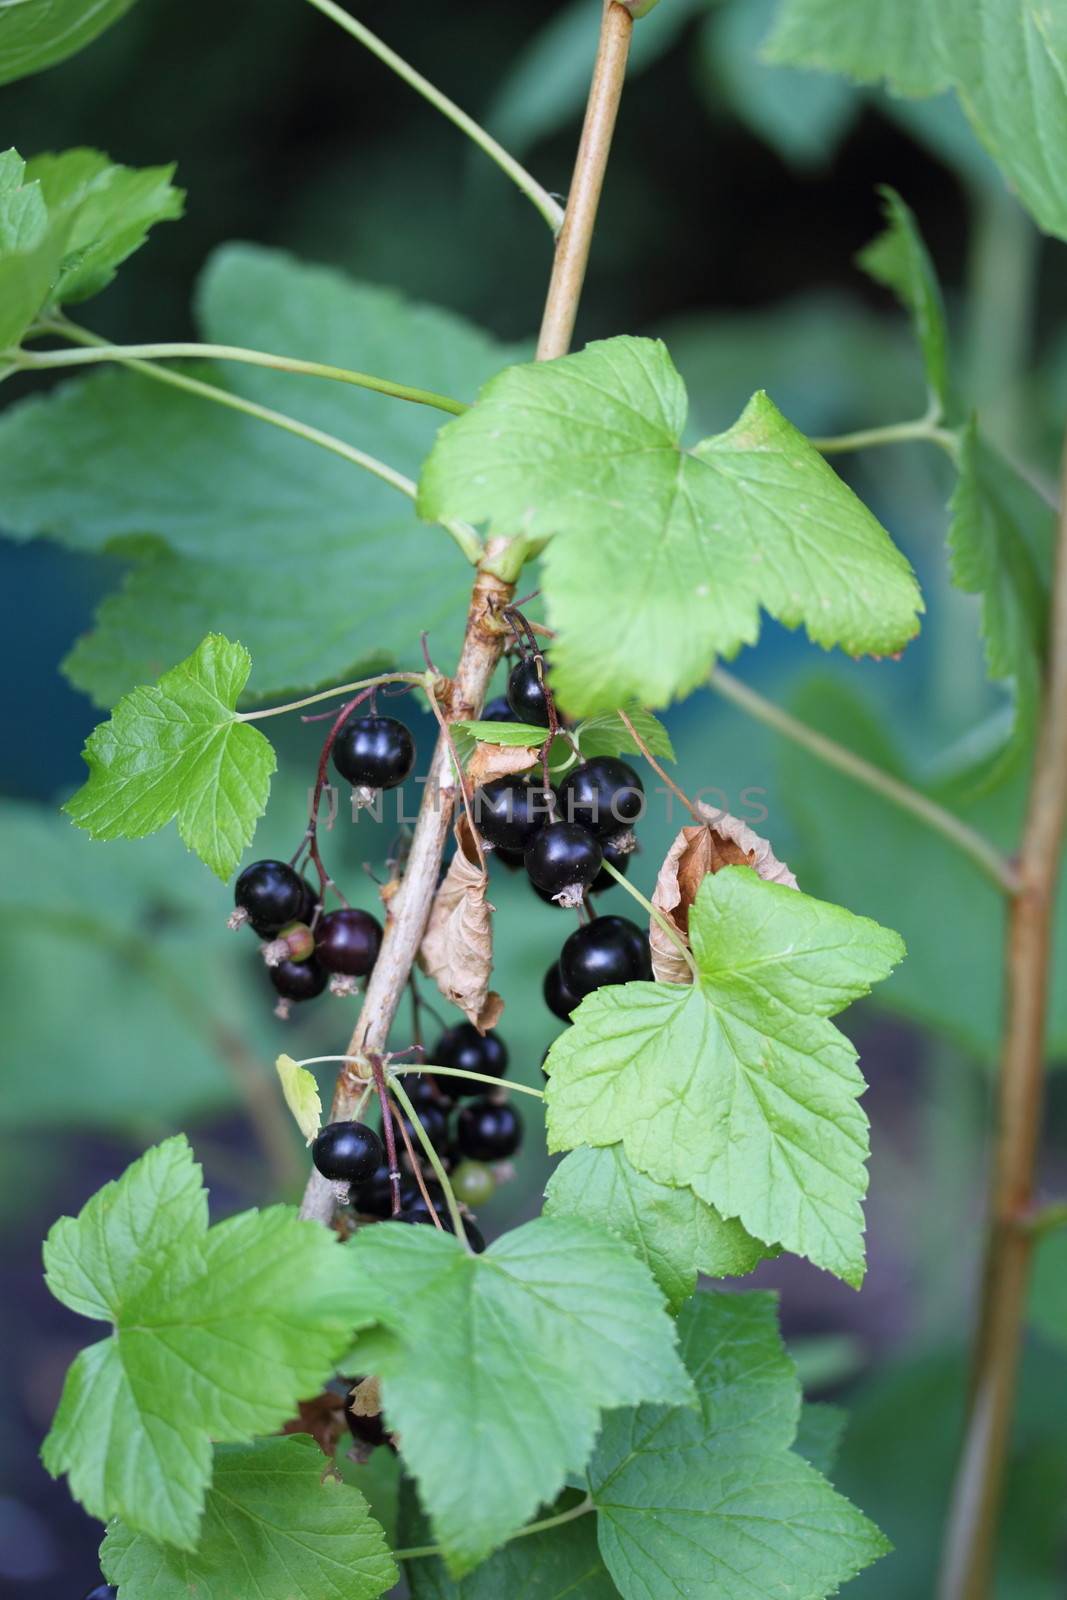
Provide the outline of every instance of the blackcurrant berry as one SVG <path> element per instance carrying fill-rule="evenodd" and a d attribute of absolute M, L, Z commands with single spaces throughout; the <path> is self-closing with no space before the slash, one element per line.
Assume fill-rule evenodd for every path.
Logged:
<path fill-rule="evenodd" d="M 563 946 L 560 958 L 561 977 L 572 994 L 582 997 L 601 986 L 651 978 L 651 956 L 646 934 L 630 920 L 619 916 L 601 916 L 572 933 Z"/>
<path fill-rule="evenodd" d="M 306 961 L 315 952 L 315 939 L 308 925 L 302 922 L 292 922 L 285 925 L 261 947 L 261 954 L 268 967 L 275 967 L 285 960 L 300 962 Z"/>
<path fill-rule="evenodd" d="M 567 820 L 580 823 L 602 837 L 609 837 L 628 827 L 642 815 L 644 803 L 643 784 L 636 770 L 617 758 L 602 755 L 585 762 L 568 773 L 558 787 L 559 813 Z"/>
<path fill-rule="evenodd" d="M 313 888 L 311 883 L 304 877 L 302 881 L 304 893 L 300 914 L 298 920 L 308 925 L 312 923 L 315 913 L 321 902 L 322 892 Z"/>
<path fill-rule="evenodd" d="M 243 871 L 236 881 L 234 895 L 237 911 L 243 913 L 261 935 L 272 934 L 286 924 L 299 920 L 303 909 L 306 885 L 298 873 L 286 863 L 275 860 L 263 860 L 252 864 Z"/>
<path fill-rule="evenodd" d="M 451 1183 L 457 1200 L 473 1208 L 477 1208 L 486 1203 L 494 1194 L 496 1187 L 496 1180 L 489 1167 L 478 1161 L 463 1160 L 455 1169 L 451 1176 Z"/>
<path fill-rule="evenodd" d="M 390 1217 L 392 1210 L 392 1187 L 389 1175 L 388 1162 L 383 1159 L 370 1178 L 351 1190 L 349 1198 L 349 1203 L 355 1211 L 361 1214 L 383 1219 Z"/>
<path fill-rule="evenodd" d="M 117 1600 L 118 1591 L 116 1586 L 102 1582 L 93 1588 L 85 1595 L 84 1600 Z"/>
<path fill-rule="evenodd" d="M 345 1419 L 353 1439 L 360 1443 L 374 1447 L 387 1443 L 388 1435 L 381 1412 L 373 1415 L 356 1414 L 351 1407 L 351 1395 L 348 1396 L 344 1409 Z"/>
<path fill-rule="evenodd" d="M 543 981 L 543 997 L 548 1008 L 563 1021 L 569 1021 L 571 1014 L 578 1004 L 581 997 L 570 990 L 563 977 L 560 962 L 556 961 L 548 970 Z"/>
<path fill-rule="evenodd" d="M 321 918 L 315 931 L 315 956 L 327 971 L 354 977 L 363 977 L 369 974 L 375 963 L 382 941 L 382 928 L 375 918 L 363 910 L 345 907 L 328 913 Z"/>
<path fill-rule="evenodd" d="M 433 1061 L 441 1066 L 469 1072 L 476 1072 L 498 1078 L 507 1074 L 508 1052 L 503 1040 L 492 1030 L 483 1035 L 469 1022 L 464 1022 L 447 1029 L 440 1037 L 433 1051 Z M 475 1081 L 457 1077 L 441 1079 L 455 1095 L 482 1095 L 486 1086 Z"/>
<path fill-rule="evenodd" d="M 323 1176 L 337 1182 L 360 1185 L 371 1179 L 383 1160 L 383 1144 L 374 1129 L 356 1121 L 341 1121 L 329 1124 L 320 1131 L 312 1146 L 312 1158 L 315 1166 Z"/>
<path fill-rule="evenodd" d="M 604 863 L 610 863 L 618 872 L 627 875 L 633 850 L 628 848 L 621 848 L 610 839 L 601 840 Z M 603 866 L 589 887 L 589 892 L 595 894 L 603 893 L 617 886 L 616 881 Z"/>
<path fill-rule="evenodd" d="M 501 1104 L 486 1098 L 471 1102 L 462 1109 L 457 1120 L 456 1143 L 463 1156 L 482 1162 L 503 1160 L 516 1153 L 521 1143 L 522 1135 L 522 1123 L 517 1111 L 508 1103 Z"/>
<path fill-rule="evenodd" d="M 534 656 L 515 664 L 509 676 L 506 697 L 514 721 L 547 728 L 550 724 L 548 704 L 543 678 L 544 664 Z"/>
<path fill-rule="evenodd" d="M 418 1117 L 424 1132 L 435 1149 L 440 1150 L 446 1145 L 448 1133 L 448 1110 L 441 1104 L 423 1104 L 417 1108 Z M 399 1119 L 408 1134 L 417 1153 L 421 1145 L 412 1120 L 403 1114 Z"/>
<path fill-rule="evenodd" d="M 525 853 L 526 870 L 534 886 L 563 905 L 572 906 L 580 903 L 586 886 L 590 885 L 601 869 L 603 854 L 599 841 L 584 827 L 576 823 L 559 821 L 549 824 L 536 835 Z"/>
<path fill-rule="evenodd" d="M 485 721 L 514 722 L 515 717 L 506 696 L 500 695 L 487 702 L 483 709 L 479 720 Z"/>
<path fill-rule="evenodd" d="M 304 961 L 284 960 L 277 965 L 268 969 L 271 981 L 278 994 L 288 1001 L 301 1002 L 315 998 L 324 991 L 328 981 L 328 974 L 313 957 Z"/>
<path fill-rule="evenodd" d="M 408 1224 L 435 1226 L 432 1213 L 420 1194 L 410 1205 L 405 1205 L 395 1220 Z M 454 1232 L 453 1222 L 440 1189 L 430 1188 L 430 1194 L 436 1212 L 444 1231 Z M 485 1241 L 480 1231 L 470 1218 L 463 1217 L 464 1232 L 475 1253 L 482 1253 L 485 1248 Z"/>
<path fill-rule="evenodd" d="M 510 776 L 494 780 L 478 787 L 474 795 L 474 812 L 476 824 L 486 841 L 496 847 L 525 850 L 534 837 L 545 825 L 549 817 L 549 797 L 544 789 L 531 784 L 522 776 Z"/>
<path fill-rule="evenodd" d="M 402 783 L 411 772 L 415 759 L 415 745 L 410 731 L 394 718 L 373 715 L 351 720 L 343 725 L 333 748 L 333 763 L 340 776 L 356 787 L 372 789 L 390 789 Z"/>
<path fill-rule="evenodd" d="M 493 852 L 493 860 L 498 862 L 509 870 L 514 871 L 524 867 L 525 861 L 525 850 L 496 846 Z"/>

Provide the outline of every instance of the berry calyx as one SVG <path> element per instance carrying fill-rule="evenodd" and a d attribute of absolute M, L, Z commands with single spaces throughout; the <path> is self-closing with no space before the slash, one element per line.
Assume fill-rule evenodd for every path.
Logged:
<path fill-rule="evenodd" d="M 300 962 L 306 961 L 315 951 L 315 938 L 307 924 L 297 921 L 283 926 L 274 937 L 261 947 L 261 954 L 268 967 L 275 967 L 285 960 Z"/>
<path fill-rule="evenodd" d="M 375 1130 L 362 1123 L 354 1121 L 339 1121 L 328 1125 L 321 1130 L 312 1145 L 312 1160 L 318 1171 L 331 1181 L 360 1185 L 372 1178 L 384 1158 L 382 1142 Z"/>
<path fill-rule="evenodd" d="M 276 1011 L 283 1019 L 288 1016 L 289 1003 L 301 1003 L 319 996 L 327 986 L 328 974 L 313 957 L 305 961 L 284 960 L 277 965 L 268 969 L 270 980 L 281 999 Z"/>
<path fill-rule="evenodd" d="M 610 864 L 620 873 L 627 875 L 635 841 L 631 833 L 627 832 L 622 835 L 602 840 L 603 861 Z M 617 886 L 614 877 L 602 866 L 596 877 L 589 886 L 589 892 L 593 894 L 603 893 L 612 888 Z"/>
<path fill-rule="evenodd" d="M 651 978 L 651 958 L 647 936 L 636 924 L 621 916 L 602 916 L 576 930 L 566 941 L 560 954 L 560 972 L 567 989 L 580 998 L 603 986 Z"/>
<path fill-rule="evenodd" d="M 592 758 L 570 771 L 559 785 L 558 798 L 560 813 L 566 820 L 579 823 L 601 837 L 609 837 L 628 827 L 642 815 L 644 806 L 643 784 L 639 775 L 628 763 L 610 756 Z"/>
<path fill-rule="evenodd" d="M 490 700 L 483 708 L 479 721 L 495 721 L 511 723 L 516 719 L 506 696 L 501 695 Z"/>
<path fill-rule="evenodd" d="M 508 1103 L 499 1103 L 487 1097 L 464 1106 L 457 1119 L 456 1142 L 462 1154 L 474 1161 L 483 1162 L 504 1160 L 516 1153 L 522 1141 L 522 1122 L 516 1110 Z"/>
<path fill-rule="evenodd" d="M 491 1029 L 483 1035 L 469 1022 L 463 1022 L 448 1029 L 441 1035 L 434 1049 L 432 1059 L 441 1066 L 469 1072 L 476 1072 L 498 1078 L 506 1074 L 508 1063 L 508 1051 L 502 1039 Z M 458 1096 L 483 1094 L 485 1086 L 475 1081 L 456 1077 L 441 1080 L 448 1086 L 446 1091 Z"/>
<path fill-rule="evenodd" d="M 531 881 L 536 888 L 566 908 L 581 904 L 585 888 L 592 883 L 601 869 L 603 853 L 600 843 L 586 828 L 577 823 L 558 821 L 549 824 L 534 837 L 525 854 L 525 866 Z"/>
<path fill-rule="evenodd" d="M 363 910 L 345 907 L 328 913 L 321 918 L 315 932 L 315 955 L 320 964 L 329 972 L 354 977 L 365 977 L 373 968 L 382 942 L 382 928 L 375 918 Z"/>
<path fill-rule="evenodd" d="M 531 784 L 522 776 L 509 776 L 493 780 L 477 788 L 474 795 L 474 814 L 476 824 L 484 839 L 495 847 L 525 850 L 549 819 L 551 798 L 543 788 Z"/>
<path fill-rule="evenodd" d="M 506 698 L 515 721 L 548 728 L 550 724 L 549 706 L 543 676 L 545 668 L 543 659 L 533 656 L 519 662 L 512 668 L 508 681 Z"/>
<path fill-rule="evenodd" d="M 253 863 L 242 872 L 236 881 L 234 893 L 236 910 L 230 921 L 230 927 L 240 927 L 245 920 L 251 921 L 256 931 L 262 935 L 274 933 L 287 924 L 301 920 L 307 886 L 299 874 L 287 863 L 270 859 Z"/>
<path fill-rule="evenodd" d="M 564 1022 L 569 1021 L 572 1013 L 579 1003 L 581 997 L 572 991 L 564 980 L 559 960 L 548 969 L 543 980 L 543 997 L 550 1011 Z"/>
<path fill-rule="evenodd" d="M 333 746 L 333 763 L 339 775 L 354 786 L 372 790 L 393 788 L 403 782 L 411 772 L 415 759 L 415 745 L 410 731 L 394 718 L 370 715 L 345 722 Z"/>
<path fill-rule="evenodd" d="M 465 1160 L 457 1165 L 450 1178 L 454 1193 L 459 1202 L 475 1209 L 486 1203 L 494 1194 L 496 1187 L 496 1179 L 490 1168 L 479 1161 Z"/>

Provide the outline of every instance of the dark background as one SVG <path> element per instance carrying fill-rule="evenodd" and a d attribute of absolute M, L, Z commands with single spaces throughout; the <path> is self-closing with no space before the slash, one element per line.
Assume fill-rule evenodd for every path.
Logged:
<path fill-rule="evenodd" d="M 922 376 L 905 320 L 852 263 L 881 220 L 875 185 L 891 182 L 915 209 L 946 287 L 961 385 L 997 440 L 1049 479 L 1067 393 L 1062 258 L 1007 195 L 949 101 L 923 108 L 839 88 L 835 122 L 811 103 L 812 80 L 756 67 L 747 41 L 772 13 L 763 0 L 665 0 L 647 31 L 624 103 L 576 341 L 626 331 L 662 334 L 689 383 L 698 426 L 726 427 L 751 389 L 764 385 L 798 425 L 825 434 L 917 415 L 924 407 Z M 273 244 L 460 311 L 509 340 L 535 330 L 548 272 L 551 240 L 532 208 L 443 120 L 361 49 L 300 1 L 147 0 L 82 56 L 3 91 L 4 139 L 28 155 L 84 142 L 134 166 L 175 160 L 189 196 L 185 220 L 158 230 L 86 318 L 114 340 L 195 338 L 189 306 L 198 270 L 216 245 L 238 237 Z M 987 1120 L 989 1071 L 938 1028 L 922 1030 L 894 1004 L 855 1008 L 848 1022 L 872 1087 L 871 1275 L 860 1297 L 802 1263 L 778 1263 L 757 1276 L 783 1290 L 783 1324 L 814 1394 L 839 1400 L 854 1414 L 836 1479 L 890 1533 L 899 1551 L 849 1588 L 858 1597 L 928 1594 L 963 1379 L 959 1355 L 971 1304 Z M 54 1117 L 20 1113 L 19 1076 L 72 1073 L 41 1027 L 41 1053 L 7 1062 L 15 1088 L 0 1150 L 1 1329 L 7 1349 L 0 1426 L 9 1443 L 0 1479 L 0 1591 L 45 1600 L 79 1595 L 94 1579 L 98 1531 L 36 1461 L 66 1364 L 88 1334 L 40 1285 L 39 1241 L 55 1216 L 79 1204 L 170 1125 L 147 1117 L 83 1118 L 71 1093 L 56 1093 Z M 941 547 L 948 466 L 919 447 L 841 459 L 840 466 L 905 548 L 924 582 L 931 618 L 904 662 L 890 667 L 830 661 L 772 626 L 738 671 L 782 700 L 815 668 L 865 688 L 907 750 L 926 760 L 998 705 L 984 678 L 976 605 L 950 591 Z M 567 83 L 584 75 L 598 8 L 368 0 L 358 15 L 470 110 L 500 128 L 550 189 L 566 192 L 579 111 Z M 56 667 L 119 569 L 39 544 L 0 547 L 0 607 L 10 675 L 0 789 L 46 808 L 81 780 L 80 745 L 98 716 Z M 1002 1593 L 1014 1600 L 1061 1595 L 1067 1453 L 1062 1360 L 1046 1316 L 1028 1354 Z M 685 781 L 765 789 L 769 837 L 797 867 L 807 858 L 801 806 L 772 737 L 701 694 L 670 715 Z M 557 926 L 513 884 L 500 884 L 501 929 L 528 940 L 509 960 L 508 1033 L 519 1075 L 533 1082 L 552 1029 L 536 993 Z M 274 1192 L 231 1088 L 187 1120 L 220 1213 Z M 484 1215 L 490 1235 L 537 1207 L 546 1163 L 528 1150 L 517 1182 Z M 119 997 L 102 987 L 84 1039 L 67 1041 L 87 1074 L 122 1021 Z M 277 792 L 268 825 L 285 838 L 284 797 L 297 800 L 315 737 L 297 728 L 279 739 L 290 789 Z M 1045 1179 L 1062 1174 L 1066 1096 L 1054 1081 Z M 971 908 L 918 883 L 949 942 Z M 637 880 L 647 889 L 672 829 L 651 818 Z M 188 866 L 189 893 L 216 922 L 225 899 Z M 242 951 L 242 1005 L 265 1009 L 253 957 Z M 288 1039 L 265 1031 L 255 1048 L 268 1095 L 270 1055 Z M 337 1049 L 343 1030 L 302 1023 L 298 1036 Z M 7 994 L 8 1014 L 48 1003 L 44 974 L 40 992 Z M 566 16 L 554 56 L 543 49 L 544 31 Z M 181 959 L 196 986 L 196 941 Z M 353 873 L 368 852 L 345 840 Z M 147 1047 L 145 1071 L 170 1069 Z"/>

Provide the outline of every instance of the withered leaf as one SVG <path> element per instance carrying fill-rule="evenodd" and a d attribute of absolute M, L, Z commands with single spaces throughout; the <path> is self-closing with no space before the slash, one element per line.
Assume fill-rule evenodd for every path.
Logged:
<path fill-rule="evenodd" d="M 732 865 L 750 866 L 763 879 L 797 889 L 796 877 L 774 855 L 769 843 L 738 818 L 697 802 L 697 809 L 708 821 L 682 828 L 673 842 L 658 875 L 652 902 L 688 945 L 688 918 L 699 884 L 706 875 Z M 692 973 L 676 944 L 654 919 L 649 926 L 653 973 L 658 982 L 691 983 Z"/>
<path fill-rule="evenodd" d="M 465 816 L 455 829 L 458 847 L 434 899 L 418 956 L 420 968 L 435 981 L 442 995 L 461 1010 L 481 1033 L 494 1026 L 503 1011 L 503 999 L 489 989 L 493 960 L 491 916 L 494 908 L 487 899 L 488 875 L 479 858 L 476 844 Z"/>
<path fill-rule="evenodd" d="M 539 753 L 538 747 L 507 746 L 481 742 L 476 744 L 467 766 L 467 776 L 472 785 L 479 785 L 494 779 L 525 772 L 536 763 Z"/>

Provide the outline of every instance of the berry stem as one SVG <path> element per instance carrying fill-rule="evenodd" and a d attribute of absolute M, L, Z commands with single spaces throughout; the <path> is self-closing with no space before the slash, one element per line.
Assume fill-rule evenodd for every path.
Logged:
<path fill-rule="evenodd" d="M 384 1069 L 380 1058 L 375 1055 L 368 1055 L 373 1075 L 373 1082 L 379 1101 L 389 1172 L 392 1214 L 395 1219 L 401 1209 L 400 1195 L 400 1183 L 394 1126 L 391 1117 Z"/>
<path fill-rule="evenodd" d="M 1006 896 L 1016 894 L 1020 877 L 1015 867 L 992 842 L 918 790 L 862 758 L 770 702 L 718 666 L 708 681 L 718 694 L 820 759 L 914 816 L 966 854 Z"/>
<path fill-rule="evenodd" d="M 290 703 L 264 709 L 236 714 L 236 721 L 254 721 L 289 713 L 343 695 L 350 695 L 353 691 L 371 690 L 383 684 L 398 682 L 409 685 L 425 687 L 428 681 L 426 673 L 395 672 L 382 675 L 329 689 Z"/>
<path fill-rule="evenodd" d="M 616 714 L 633 739 L 640 753 L 667 787 L 682 803 L 698 823 L 704 824 L 707 820 L 698 807 L 666 772 L 652 754 L 647 745 L 638 733 L 631 720 L 622 709 L 618 709 Z"/>
<path fill-rule="evenodd" d="M 621 873 L 605 858 L 602 863 L 602 868 L 644 908 L 650 917 L 672 941 L 684 958 L 690 970 L 694 983 L 699 982 L 699 972 L 689 947 L 677 930 L 663 914 Z"/>
<path fill-rule="evenodd" d="M 336 437 L 286 414 L 247 399 L 233 392 L 151 362 L 122 357 L 120 364 L 145 376 L 259 420 L 319 446 L 377 477 L 414 502 L 418 486 L 409 478 L 387 464 Z M 477 564 L 483 553 L 482 543 L 475 531 L 466 524 L 451 519 L 438 524 L 449 533 L 472 564 Z M 106 341 L 60 315 L 41 327 L 75 343 L 96 348 L 107 347 Z"/>
<path fill-rule="evenodd" d="M 463 1219 L 447 1174 L 438 1154 L 424 1128 L 413 1104 L 396 1077 L 391 1077 L 390 1088 L 410 1122 L 442 1189 L 457 1238 L 469 1253 L 473 1254 L 463 1223 Z M 437 1214 L 431 1202 L 430 1207 L 432 1216 Z"/>
<path fill-rule="evenodd" d="M 134 360 L 223 360 L 337 381 L 414 403 L 427 405 L 454 415 L 460 415 L 470 408 L 466 403 L 435 392 L 396 383 L 391 380 L 354 370 L 303 359 L 283 356 L 245 347 L 191 342 L 157 342 L 117 346 L 108 344 L 73 351 L 65 350 L 33 351 L 19 348 L 2 351 L 0 358 L 26 370 L 46 370 Z M 41 333 L 51 331 L 48 324 L 39 324 Z"/>
<path fill-rule="evenodd" d="M 583 1499 L 568 1510 L 527 1525 L 516 1532 L 507 1543 L 550 1530 L 576 1520 L 594 1510 L 595 1506 L 592 1496 L 587 1494 Z M 401 1561 L 433 1557 L 442 1554 L 441 1546 L 433 1545 L 395 1550 L 394 1559 Z"/>
<path fill-rule="evenodd" d="M 444 1231 L 442 1223 L 433 1204 L 419 1161 L 416 1156 L 409 1133 L 402 1116 L 395 1116 L 395 1122 L 399 1129 L 408 1159 L 417 1185 L 435 1226 L 439 1231 Z"/>
<path fill-rule="evenodd" d="M 311 4 L 364 46 L 465 134 L 508 176 L 537 209 L 555 234 L 565 219 L 562 207 L 500 143 L 443 93 L 360 22 L 331 0 L 308 0 Z"/>
<path fill-rule="evenodd" d="M 450 1068 L 421 1062 L 408 1065 L 390 1064 L 390 1072 L 394 1074 L 407 1073 L 425 1073 L 435 1076 L 448 1076 L 462 1078 L 486 1084 L 498 1090 L 502 1089 L 526 1094 L 540 1099 L 544 1098 L 543 1092 L 533 1087 L 509 1080 L 505 1082 L 499 1078 L 460 1068 Z"/>

